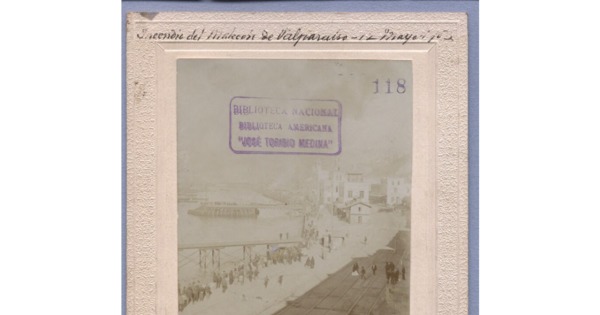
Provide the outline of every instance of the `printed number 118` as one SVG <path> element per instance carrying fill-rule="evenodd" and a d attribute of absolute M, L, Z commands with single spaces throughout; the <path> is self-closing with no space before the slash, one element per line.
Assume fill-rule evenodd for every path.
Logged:
<path fill-rule="evenodd" d="M 401 94 L 405 93 L 406 89 L 405 85 L 407 80 L 403 79 L 398 79 L 392 88 L 391 80 L 387 79 L 385 82 L 387 87 L 387 91 L 386 94 L 391 94 L 393 88 L 395 89 L 396 93 Z M 379 79 L 377 79 L 371 83 L 375 83 L 375 89 L 374 94 L 378 94 L 380 93 L 379 88 Z"/>

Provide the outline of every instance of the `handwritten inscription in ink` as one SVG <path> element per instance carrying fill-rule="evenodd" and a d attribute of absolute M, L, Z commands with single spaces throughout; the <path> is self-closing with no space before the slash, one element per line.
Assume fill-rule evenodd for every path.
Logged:
<path fill-rule="evenodd" d="M 169 29 L 162 31 L 153 31 L 143 28 L 136 33 L 135 38 L 139 40 L 166 41 L 183 41 L 210 42 L 219 41 L 286 42 L 291 44 L 295 47 L 301 43 L 322 42 L 394 42 L 405 44 L 412 42 L 420 42 L 453 41 L 452 35 L 447 31 L 437 32 L 425 31 L 421 33 L 414 33 L 386 28 L 376 33 L 372 33 L 354 34 L 340 30 L 328 32 L 317 32 L 308 30 L 301 27 L 293 28 L 286 28 L 275 30 L 239 30 L 235 27 L 228 29 L 220 29 L 196 28 L 192 30 L 173 29 Z"/>

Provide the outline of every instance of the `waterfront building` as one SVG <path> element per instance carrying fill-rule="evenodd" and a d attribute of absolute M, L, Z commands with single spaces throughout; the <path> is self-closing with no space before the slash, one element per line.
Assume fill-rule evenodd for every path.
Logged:
<path fill-rule="evenodd" d="M 384 190 L 386 193 L 386 204 L 389 206 L 396 206 L 401 204 L 403 199 L 410 195 L 410 182 L 406 178 L 396 177 L 388 177 L 382 180 L 382 184 L 384 185 Z"/>
<path fill-rule="evenodd" d="M 372 207 L 367 203 L 357 200 L 353 200 L 353 201 L 343 206 L 339 206 L 337 209 L 337 213 L 340 218 L 352 224 L 361 224 L 369 222 Z"/>
<path fill-rule="evenodd" d="M 329 172 L 331 171 L 323 170 L 319 165 L 317 168 L 317 175 L 319 186 L 319 203 L 323 205 L 331 205 L 339 201 L 343 193 L 342 187 L 344 182 L 346 181 L 346 174 L 338 170 Z"/>
<path fill-rule="evenodd" d="M 367 204 L 369 203 L 370 185 L 369 183 L 364 181 L 363 174 L 361 173 L 349 173 L 346 176 L 346 180 L 342 184 L 342 190 L 341 201 L 345 203 L 355 200 L 357 200 Z"/>
<path fill-rule="evenodd" d="M 339 170 L 329 172 L 320 168 L 320 165 L 317 169 L 317 175 L 319 183 L 319 202 L 323 205 L 332 205 L 336 203 L 347 203 L 354 200 L 359 200 L 368 204 L 371 186 L 369 182 L 365 181 L 362 173 L 345 173 Z"/>

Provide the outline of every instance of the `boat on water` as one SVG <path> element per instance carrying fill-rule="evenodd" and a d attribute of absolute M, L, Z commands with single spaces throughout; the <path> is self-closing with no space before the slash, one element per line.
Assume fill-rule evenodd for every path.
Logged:
<path fill-rule="evenodd" d="M 229 205 L 203 205 L 197 208 L 189 210 L 188 213 L 194 215 L 204 217 L 245 217 L 256 218 L 260 213 L 259 207 L 251 206 Z"/>
<path fill-rule="evenodd" d="M 187 211 L 188 213 L 196 216 L 205 217 L 239 217 L 256 218 L 258 217 L 265 218 L 294 217 L 303 215 L 304 210 L 302 206 L 294 205 L 268 205 L 252 204 L 248 205 L 228 204 L 205 204 L 193 209 Z"/>

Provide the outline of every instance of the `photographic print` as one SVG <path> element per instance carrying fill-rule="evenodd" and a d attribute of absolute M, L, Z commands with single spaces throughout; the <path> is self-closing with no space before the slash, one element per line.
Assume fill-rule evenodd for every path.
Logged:
<path fill-rule="evenodd" d="M 178 59 L 176 66 L 177 184 L 177 237 L 178 311 L 184 314 L 409 314 L 411 270 L 411 193 L 413 150 L 413 71 L 411 61 L 398 60 L 258 59 Z"/>
<path fill-rule="evenodd" d="M 125 23 L 127 34 L 127 139 L 126 288 L 125 305 L 128 314 L 358 314 L 467 315 L 469 299 L 468 72 L 467 17 L 466 13 L 404 12 L 294 12 L 130 12 Z"/>

